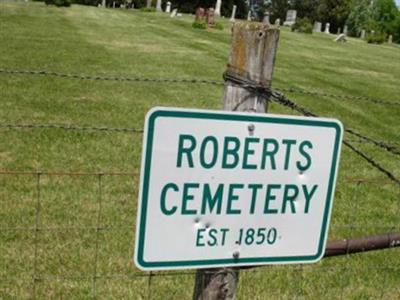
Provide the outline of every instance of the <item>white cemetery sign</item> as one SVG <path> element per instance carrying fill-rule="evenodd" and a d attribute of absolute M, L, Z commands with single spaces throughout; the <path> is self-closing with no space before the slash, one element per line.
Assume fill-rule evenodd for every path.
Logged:
<path fill-rule="evenodd" d="M 266 114 L 240 113 L 170 108 L 154 108 L 147 114 L 144 133 L 136 236 L 135 261 L 138 267 L 144 270 L 150 270 L 248 265 L 301 263 L 318 261 L 324 254 L 335 187 L 343 131 L 341 123 L 332 119 L 285 116 Z"/>

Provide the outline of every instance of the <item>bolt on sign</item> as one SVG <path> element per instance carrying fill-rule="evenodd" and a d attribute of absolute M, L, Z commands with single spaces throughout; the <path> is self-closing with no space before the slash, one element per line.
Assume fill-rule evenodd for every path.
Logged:
<path fill-rule="evenodd" d="M 269 114 L 239 113 L 171 108 L 154 108 L 147 114 L 144 135 L 134 263 L 143 270 L 152 270 L 272 264 L 317 262 L 324 253 L 333 201 L 343 131 L 340 121 L 331 119 L 285 116 Z"/>

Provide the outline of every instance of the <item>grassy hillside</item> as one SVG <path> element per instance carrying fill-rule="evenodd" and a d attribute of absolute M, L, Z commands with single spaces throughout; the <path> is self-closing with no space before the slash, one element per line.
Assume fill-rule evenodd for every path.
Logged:
<path fill-rule="evenodd" d="M 66 130 L 53 128 L 6 128 L 4 124 L 62 124 L 66 125 L 141 129 L 146 111 L 155 105 L 215 109 L 221 108 L 222 87 L 217 85 L 88 80 L 32 75 L 0 74 L 0 170 L 58 172 L 130 172 L 126 175 L 65 176 L 0 174 L 0 299 L 50 298 L 85 299 L 95 297 L 101 299 L 190 299 L 194 280 L 193 272 L 169 272 L 148 274 L 138 271 L 131 262 L 133 250 L 141 144 L 141 133 Z M 230 48 L 230 24 L 224 20 L 225 30 L 204 31 L 191 29 L 192 16 L 173 19 L 163 13 L 145 13 L 138 11 L 76 6 L 65 8 L 46 7 L 43 3 L 0 2 L 0 69 L 17 70 L 46 70 L 65 73 L 109 76 L 222 80 Z M 353 38 L 344 44 L 333 43 L 333 35 L 319 34 L 307 35 L 292 33 L 282 27 L 273 82 L 274 89 L 292 87 L 315 91 L 375 98 L 391 102 L 400 102 L 400 47 L 396 45 L 370 45 Z M 239 299 L 292 298 L 309 299 L 397 299 L 400 292 L 399 249 L 327 259 L 314 265 L 265 267 L 242 272 L 239 287 Z M 343 148 L 329 240 L 400 231 L 400 188 L 347 148 Z M 400 105 L 382 105 L 362 100 L 349 100 L 291 92 L 290 98 L 321 116 L 339 118 L 344 125 L 370 137 L 400 147 Z M 400 178 L 400 157 L 367 143 L 354 144 Z M 294 113 L 273 103 L 269 112 L 283 114 Z"/>

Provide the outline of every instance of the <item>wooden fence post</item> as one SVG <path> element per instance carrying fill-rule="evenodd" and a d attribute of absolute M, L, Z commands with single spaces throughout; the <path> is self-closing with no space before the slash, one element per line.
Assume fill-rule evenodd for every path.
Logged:
<path fill-rule="evenodd" d="M 226 73 L 226 78 L 230 75 L 244 80 L 254 82 L 267 88 L 271 86 L 275 58 L 280 31 L 277 27 L 266 24 L 251 22 L 241 22 L 233 24 L 231 51 Z M 198 300 L 216 300 L 224 299 L 231 300 L 235 299 L 239 273 L 239 268 L 218 268 L 214 269 L 199 269 L 196 274 L 195 285 L 193 299 Z M 223 104 L 224 110 L 246 111 L 262 113 L 267 111 L 268 103 L 261 97 L 254 92 L 230 81 L 226 79 L 224 89 L 223 100 Z"/>

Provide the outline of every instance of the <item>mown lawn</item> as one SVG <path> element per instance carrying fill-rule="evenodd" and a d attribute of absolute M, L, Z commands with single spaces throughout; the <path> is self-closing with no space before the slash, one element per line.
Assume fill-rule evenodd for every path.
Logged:
<path fill-rule="evenodd" d="M 147 274 L 136 269 L 132 263 L 141 145 L 141 132 L 107 132 L 92 130 L 79 131 L 48 128 L 7 128 L 5 124 L 62 124 L 66 125 L 142 129 L 145 113 L 155 105 L 213 109 L 221 108 L 222 85 L 88 80 L 32 75 L 12 75 L 0 72 L 0 170 L 33 172 L 33 174 L 0 174 L 0 299 L 46 298 L 85 299 L 89 298 L 110 299 L 191 299 L 194 279 L 193 272 L 168 272 Z M 222 19 L 226 29 L 205 31 L 191 29 L 192 16 L 173 19 L 163 13 L 144 13 L 136 10 L 104 9 L 74 5 L 69 8 L 46 7 L 43 3 L 26 2 L 0 2 L 0 69 L 15 70 L 46 70 L 64 73 L 109 76 L 222 80 L 230 48 L 230 24 Z M 400 103 L 400 47 L 396 45 L 370 45 L 353 38 L 344 44 L 333 43 L 333 35 L 319 34 L 307 35 L 292 33 L 282 27 L 273 82 L 275 89 L 292 87 L 330 93 L 370 97 Z M 400 251 L 395 249 L 327 259 L 313 265 L 295 266 L 270 266 L 241 272 L 238 299 L 322 299 L 398 299 L 400 294 Z M 400 191 L 398 186 L 344 146 L 342 154 L 329 240 L 400 231 Z M 290 92 L 290 98 L 321 116 L 339 118 L 344 125 L 372 138 L 400 147 L 400 105 L 392 104 L 381 105 L 363 100 L 348 100 Z M 353 144 L 400 178 L 400 157 L 371 144 L 355 142 Z M 104 175 L 36 175 L 36 171 L 53 172 L 108 173 Z M 269 112 L 283 114 L 294 114 L 288 109 L 272 104 Z M 113 172 L 126 172 L 122 175 L 106 175 Z"/>

